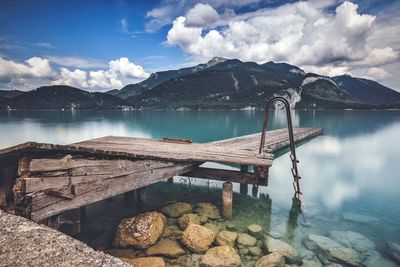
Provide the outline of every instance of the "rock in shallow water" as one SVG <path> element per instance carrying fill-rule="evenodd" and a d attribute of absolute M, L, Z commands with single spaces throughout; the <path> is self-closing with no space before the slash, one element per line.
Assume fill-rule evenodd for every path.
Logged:
<path fill-rule="evenodd" d="M 198 203 L 196 206 L 194 211 L 200 216 L 205 217 L 209 219 L 218 219 L 222 218 L 219 210 L 216 206 L 210 203 Z"/>
<path fill-rule="evenodd" d="M 169 217 L 177 218 L 182 216 L 182 215 L 187 213 L 191 213 L 192 211 L 193 210 L 191 205 L 187 203 L 183 202 L 176 202 L 163 207 L 160 210 L 163 214 Z"/>
<path fill-rule="evenodd" d="M 250 247 L 249 250 L 249 254 L 253 256 L 260 256 L 262 254 L 262 250 L 258 247 Z"/>
<path fill-rule="evenodd" d="M 182 235 L 182 241 L 185 245 L 187 247 L 192 251 L 198 253 L 203 253 L 207 251 L 209 247 L 214 241 L 216 235 L 213 231 L 208 229 L 205 227 L 198 225 L 194 224 L 190 224 L 185 230 Z"/>
<path fill-rule="evenodd" d="M 200 224 L 200 217 L 196 214 L 192 213 L 188 213 L 183 215 L 178 219 L 177 218 L 177 222 L 179 226 L 182 230 L 185 230 L 188 225 L 191 224 Z"/>
<path fill-rule="evenodd" d="M 379 222 L 380 220 L 378 218 L 366 215 L 357 214 L 351 213 L 345 213 L 342 215 L 345 220 L 356 222 L 366 223 Z"/>
<path fill-rule="evenodd" d="M 222 246 L 226 245 L 234 247 L 235 245 L 235 243 L 238 237 L 238 235 L 236 232 L 226 231 L 223 231 L 219 232 L 216 238 L 215 243 L 220 246 Z"/>
<path fill-rule="evenodd" d="M 281 254 L 283 256 L 290 261 L 293 261 L 298 255 L 297 251 L 290 245 L 280 240 L 272 238 L 273 237 L 266 236 L 265 240 L 264 241 L 264 245 L 266 250 L 271 253 L 273 252 L 277 252 Z"/>
<path fill-rule="evenodd" d="M 334 231 L 330 232 L 330 237 L 337 242 L 347 247 L 351 247 L 357 251 L 363 253 L 370 251 L 372 251 L 376 249 L 375 244 L 370 240 L 364 236 L 356 232 L 350 231 Z"/>
<path fill-rule="evenodd" d="M 214 232 L 216 234 L 217 234 L 222 230 L 216 225 L 211 223 L 207 223 L 203 225 L 205 226 L 203 227 L 205 227 L 210 230 Z"/>
<path fill-rule="evenodd" d="M 304 241 L 305 246 L 309 249 L 316 251 L 318 253 L 322 253 L 324 257 L 325 257 L 329 260 L 336 262 L 343 263 L 352 266 L 360 266 L 360 261 L 359 257 L 355 251 L 351 248 L 347 248 L 327 237 L 323 236 L 315 235 L 309 235 L 307 240 Z"/>
<path fill-rule="evenodd" d="M 390 242 L 387 242 L 387 249 L 386 249 L 388 256 L 392 259 L 397 263 L 400 264 L 400 245 L 396 243 L 392 242 L 388 241 Z"/>
<path fill-rule="evenodd" d="M 240 257 L 236 251 L 235 249 L 230 246 L 217 246 L 208 250 L 202 257 L 200 262 L 200 266 L 203 267 L 236 267 L 241 265 L 241 261 Z"/>
<path fill-rule="evenodd" d="M 248 247 L 252 247 L 256 245 L 257 241 L 256 238 L 253 237 L 249 235 L 244 233 L 240 233 L 238 236 L 237 242 L 238 246 Z"/>
<path fill-rule="evenodd" d="M 162 239 L 159 241 L 154 245 L 150 247 L 146 250 L 146 254 L 152 256 L 158 255 L 173 258 L 177 258 L 180 256 L 184 255 L 186 252 L 182 248 L 175 240 L 166 239 Z"/>
<path fill-rule="evenodd" d="M 282 255 L 276 252 L 274 252 L 272 253 L 262 257 L 256 262 L 255 267 L 281 267 L 285 266 L 285 261 Z"/>
<path fill-rule="evenodd" d="M 261 226 L 256 224 L 252 224 L 247 227 L 247 229 L 250 235 L 258 239 L 261 239 L 263 236 L 262 228 Z"/>
<path fill-rule="evenodd" d="M 155 267 L 164 267 L 166 266 L 164 261 L 163 258 L 159 257 L 141 257 L 143 258 L 138 258 L 132 259 L 120 258 L 131 265 L 135 267 L 150 267 L 148 266 Z"/>
<path fill-rule="evenodd" d="M 116 247 L 120 247 L 122 248 L 130 246 L 140 249 L 145 249 L 156 243 L 162 234 L 166 222 L 165 216 L 158 212 L 148 212 L 146 213 L 140 214 L 134 217 L 125 219 L 121 221 L 117 228 L 116 235 L 113 244 Z"/>
<path fill-rule="evenodd" d="M 389 260 L 382 257 L 378 252 L 374 251 L 369 253 L 366 259 L 363 263 L 366 267 L 394 267 L 398 266 L 393 262 Z"/>
<path fill-rule="evenodd" d="M 320 262 L 308 260 L 303 260 L 303 265 L 301 266 L 306 267 L 322 267 L 322 264 Z"/>

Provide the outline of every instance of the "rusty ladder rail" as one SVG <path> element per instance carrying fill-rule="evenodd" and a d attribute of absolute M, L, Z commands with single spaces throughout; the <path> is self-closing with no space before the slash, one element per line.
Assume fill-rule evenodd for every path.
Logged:
<path fill-rule="evenodd" d="M 289 134 L 290 146 L 290 152 L 291 150 L 290 158 L 292 162 L 292 166 L 291 171 L 294 179 L 293 184 L 294 189 L 295 193 L 295 197 L 298 201 L 299 206 L 301 205 L 301 201 L 300 196 L 302 193 L 300 187 L 300 181 L 301 177 L 299 176 L 298 171 L 297 163 L 299 163 L 296 156 L 294 137 L 293 130 L 291 115 L 290 110 L 290 104 L 285 98 L 280 96 L 276 96 L 269 99 L 266 105 L 264 115 L 264 119 L 261 138 L 259 152 L 261 154 L 265 144 L 265 137 L 267 128 L 268 118 L 268 109 L 271 103 L 278 101 L 282 102 L 284 105 L 286 110 L 288 130 Z"/>

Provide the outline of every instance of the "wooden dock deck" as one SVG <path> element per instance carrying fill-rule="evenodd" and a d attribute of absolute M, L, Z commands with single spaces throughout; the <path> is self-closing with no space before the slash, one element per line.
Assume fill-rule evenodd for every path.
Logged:
<path fill-rule="evenodd" d="M 13 186 L 13 193 L 11 197 L 8 191 L 3 194 L 3 202 L 13 202 L 15 213 L 36 221 L 40 221 L 65 211 L 81 207 L 91 203 L 134 190 L 177 175 L 218 180 L 237 182 L 245 184 L 256 184 L 267 185 L 268 168 L 272 165 L 273 153 L 289 145 L 288 130 L 267 131 L 265 150 L 262 154 L 257 153 L 260 140 L 260 133 L 202 144 L 140 138 L 109 136 L 90 140 L 68 145 L 60 145 L 29 142 L 10 148 L 0 150 L 0 174 L 4 181 L 11 181 L 8 186 Z M 294 128 L 294 136 L 296 143 L 303 142 L 322 133 L 322 129 L 316 128 Z M 199 166 L 205 162 L 213 162 L 243 166 L 242 171 L 236 171 L 204 168 Z M 247 166 L 253 166 L 254 172 L 248 171 Z M 260 169 L 267 172 L 256 171 Z M 9 167 L 14 165 L 19 168 Z"/>

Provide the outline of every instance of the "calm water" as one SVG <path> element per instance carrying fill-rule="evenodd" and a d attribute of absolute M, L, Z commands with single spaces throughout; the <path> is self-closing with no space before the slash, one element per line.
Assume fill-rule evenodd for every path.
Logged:
<path fill-rule="evenodd" d="M 293 191 L 291 183 L 290 162 L 287 153 L 276 159 L 270 172 L 269 187 L 259 187 L 256 192 L 249 186 L 249 196 L 245 197 L 235 193 L 235 213 L 242 223 L 256 222 L 268 228 L 271 233 L 284 239 L 300 250 L 305 250 L 301 241 L 310 233 L 328 236 L 331 230 L 351 230 L 362 234 L 374 242 L 379 252 L 385 256 L 385 241 L 400 242 L 400 111 L 296 111 L 293 117 L 295 127 L 323 127 L 325 134 L 299 147 L 297 151 L 300 162 L 299 169 L 302 178 L 304 213 L 294 223 L 291 208 Z M 157 138 L 167 137 L 191 139 L 196 142 L 205 142 L 253 133 L 260 131 L 263 112 L 255 111 L 178 111 L 85 112 L 81 111 L 70 112 L 21 112 L 13 111 L 0 113 L 0 148 L 6 147 L 28 141 L 47 142 L 65 144 L 108 135 L 135 136 Z M 176 191 L 191 191 L 188 187 L 161 183 L 151 189 L 162 193 L 162 201 L 176 198 Z M 270 128 L 280 128 L 286 126 L 285 115 L 281 112 L 275 112 L 270 119 Z M 251 195 L 258 197 L 257 201 L 264 201 L 267 193 L 270 209 L 263 210 L 264 205 L 254 205 Z M 192 193 L 200 198 L 208 189 L 203 187 Z M 206 181 L 197 179 L 190 182 L 200 185 L 207 185 Z M 213 182 L 211 192 L 220 186 L 220 182 Z M 175 178 L 175 182 L 188 182 L 179 178 Z M 239 185 L 235 185 L 234 189 L 238 192 Z M 220 196 L 214 191 L 216 199 Z"/>

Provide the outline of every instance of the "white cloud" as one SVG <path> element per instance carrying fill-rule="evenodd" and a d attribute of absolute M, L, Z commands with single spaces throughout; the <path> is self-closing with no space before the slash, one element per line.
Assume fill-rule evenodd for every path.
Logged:
<path fill-rule="evenodd" d="M 73 57 L 72 55 L 71 57 L 65 56 L 44 56 L 51 62 L 62 66 L 80 68 L 86 69 L 87 68 L 102 68 L 107 66 L 107 64 L 101 60 L 89 58 Z"/>
<path fill-rule="evenodd" d="M 170 25 L 176 17 L 184 14 L 194 7 L 199 2 L 196 0 L 163 0 L 161 5 L 156 7 L 148 12 L 146 16 L 149 19 L 145 25 L 146 32 L 154 32 L 167 25 Z M 250 5 L 256 5 L 263 0 L 204 0 L 200 2 L 203 5 L 208 5 L 216 9 L 225 9 L 226 13 L 232 11 L 231 8 L 238 8 Z"/>
<path fill-rule="evenodd" d="M 30 77 L 50 77 L 54 74 L 52 69 L 49 63 L 49 60 L 38 57 L 33 57 L 25 61 L 26 64 L 14 62 L 15 61 L 0 58 L 0 77 L 13 77 L 17 78 Z"/>
<path fill-rule="evenodd" d="M 323 2 L 298 2 L 273 8 L 266 8 L 234 16 L 220 16 L 219 21 L 213 21 L 213 27 L 209 28 L 210 21 L 198 19 L 199 23 L 188 23 L 190 12 L 175 19 L 172 26 L 167 35 L 167 44 L 178 46 L 187 54 L 193 57 L 194 61 L 204 61 L 216 55 L 261 63 L 268 61 L 284 61 L 304 68 L 309 71 L 331 76 L 354 72 L 366 71 L 372 67 L 383 66 L 399 59 L 399 52 L 389 45 L 385 45 L 384 39 L 378 44 L 373 37 L 379 31 L 383 24 L 375 25 L 376 16 L 357 13 L 358 5 L 350 2 L 343 2 L 332 12 L 323 8 L 334 5 L 341 1 L 327 0 Z"/>
<path fill-rule="evenodd" d="M 383 65 L 396 61 L 399 57 L 399 52 L 395 51 L 390 47 L 386 47 L 384 48 L 375 48 L 371 50 L 368 54 L 365 59 L 362 60 L 358 63 L 365 65 L 376 66 Z"/>
<path fill-rule="evenodd" d="M 188 26 L 206 27 L 214 23 L 219 19 L 219 15 L 218 14 L 214 8 L 207 4 L 198 4 L 193 7 L 193 8 L 189 10 L 185 16 L 186 18 L 185 24 Z"/>
<path fill-rule="evenodd" d="M 87 74 L 86 72 L 79 69 L 75 69 L 74 71 L 71 71 L 65 68 L 60 68 L 60 72 L 61 70 L 59 79 L 56 80 L 51 83 L 55 85 L 61 84 L 64 85 L 68 85 L 81 88 L 88 88 L 89 86 L 87 80 Z"/>
<path fill-rule="evenodd" d="M 119 59 L 110 61 L 108 70 L 99 70 L 87 72 L 79 69 L 71 71 L 63 67 L 57 80 L 53 81 L 52 84 L 64 84 L 86 89 L 116 89 L 121 88 L 124 84 L 123 80 L 127 80 L 129 82 L 137 81 L 139 79 L 147 78 L 149 75 L 142 67 L 131 62 L 125 56 Z"/>
<path fill-rule="evenodd" d="M 136 78 L 145 78 L 149 77 L 149 74 L 144 70 L 142 66 L 134 64 L 135 63 L 130 62 L 128 58 L 124 57 L 121 58 L 116 60 L 113 60 L 109 62 L 109 66 L 110 70 L 112 70 L 121 74 L 125 77 Z"/>
<path fill-rule="evenodd" d="M 32 45 L 33 45 L 40 48 L 51 49 L 55 49 L 56 47 L 50 43 L 46 42 L 40 42 L 36 43 L 32 43 Z"/>
<path fill-rule="evenodd" d="M 89 85 L 94 88 L 120 88 L 124 85 L 123 84 L 121 80 L 120 81 L 118 75 L 115 71 L 109 70 L 107 71 L 101 70 L 97 71 L 91 71 L 89 74 L 90 79 L 89 80 Z"/>
<path fill-rule="evenodd" d="M 389 76 L 389 73 L 383 69 L 381 68 L 371 67 L 373 68 L 368 69 L 365 75 L 363 76 L 366 78 L 380 81 L 385 78 Z"/>

